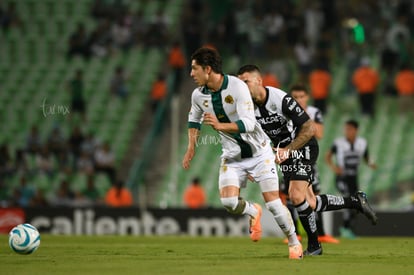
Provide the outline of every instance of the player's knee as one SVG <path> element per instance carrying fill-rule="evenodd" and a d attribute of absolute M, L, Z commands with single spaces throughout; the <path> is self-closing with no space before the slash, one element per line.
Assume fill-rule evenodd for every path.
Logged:
<path fill-rule="evenodd" d="M 308 203 L 313 210 L 317 209 L 316 208 L 316 199 L 315 197 L 311 198 L 306 197 L 308 198 L 306 199 L 308 202 Z"/>
<path fill-rule="evenodd" d="M 232 210 L 236 209 L 238 202 L 238 197 L 227 197 L 225 198 L 221 198 L 221 202 L 224 207 L 228 210 Z"/>
<path fill-rule="evenodd" d="M 307 182 L 299 181 L 292 181 L 291 183 L 290 181 L 289 192 L 289 197 L 293 204 L 293 205 L 297 205 L 301 203 L 306 199 L 307 191 Z"/>
<path fill-rule="evenodd" d="M 237 197 L 228 197 L 224 198 L 221 198 L 221 202 L 224 207 L 229 213 L 234 214 L 242 214 L 245 207 L 246 202 L 244 200 L 240 199 Z"/>
<path fill-rule="evenodd" d="M 303 192 L 299 192 L 301 191 L 299 189 L 291 188 L 293 189 L 289 190 L 289 197 L 293 205 L 297 205 L 301 203 L 305 200 L 306 196 L 307 195 Z"/>

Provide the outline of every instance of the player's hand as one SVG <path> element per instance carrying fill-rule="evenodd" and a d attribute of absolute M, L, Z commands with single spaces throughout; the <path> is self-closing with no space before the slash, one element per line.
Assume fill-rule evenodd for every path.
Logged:
<path fill-rule="evenodd" d="M 206 112 L 205 114 L 204 112 L 204 118 L 203 122 L 208 125 L 212 126 L 214 130 L 219 130 L 220 123 L 216 117 L 215 115 Z"/>
<path fill-rule="evenodd" d="M 278 164 L 280 164 L 287 160 L 289 157 L 289 150 L 285 148 L 273 148 L 273 149 L 275 152 L 275 162 Z"/>
<path fill-rule="evenodd" d="M 333 169 L 336 175 L 340 175 L 339 176 L 343 174 L 343 169 L 340 167 L 335 165 Z"/>
<path fill-rule="evenodd" d="M 189 169 L 190 167 L 190 163 L 193 158 L 195 154 L 195 153 L 194 149 L 187 149 L 187 150 L 184 156 L 182 163 L 182 167 L 185 169 Z"/>
<path fill-rule="evenodd" d="M 253 179 L 253 175 L 252 177 L 249 173 L 247 176 L 247 178 L 252 182 L 256 182 L 254 178 Z"/>

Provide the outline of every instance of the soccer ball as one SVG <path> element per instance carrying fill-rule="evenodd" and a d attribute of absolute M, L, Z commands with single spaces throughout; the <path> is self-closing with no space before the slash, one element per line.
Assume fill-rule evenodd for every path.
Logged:
<path fill-rule="evenodd" d="M 30 254 L 37 250 L 40 244 L 40 235 L 37 229 L 33 226 L 27 223 L 18 225 L 11 230 L 9 234 L 9 245 L 14 252 L 21 254 Z"/>

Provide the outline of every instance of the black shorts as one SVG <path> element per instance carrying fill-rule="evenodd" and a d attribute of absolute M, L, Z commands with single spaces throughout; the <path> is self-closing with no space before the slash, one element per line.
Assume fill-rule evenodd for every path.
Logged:
<path fill-rule="evenodd" d="M 315 167 L 317 158 L 319 153 L 319 149 L 317 145 L 313 146 L 306 146 L 297 151 L 293 153 L 292 157 L 280 164 L 279 168 L 283 174 L 283 181 L 280 186 L 283 193 L 288 194 L 289 182 L 293 180 L 307 181 L 309 184 L 313 184 L 315 177 Z"/>
<path fill-rule="evenodd" d="M 313 174 L 312 189 L 314 193 L 315 194 L 319 194 L 321 190 L 320 191 L 320 187 L 319 172 L 316 165 L 316 163 L 313 167 Z"/>
<path fill-rule="evenodd" d="M 358 190 L 359 189 L 358 187 L 357 176 L 337 176 L 336 181 L 336 185 L 338 189 L 343 196 L 349 196 L 355 194 Z"/>

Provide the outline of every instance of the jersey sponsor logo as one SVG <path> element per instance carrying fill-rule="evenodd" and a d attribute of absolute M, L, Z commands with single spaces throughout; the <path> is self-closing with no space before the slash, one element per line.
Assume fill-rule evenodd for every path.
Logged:
<path fill-rule="evenodd" d="M 297 113 L 301 113 L 302 109 L 298 106 L 298 108 L 297 106 L 295 110 Z"/>
<path fill-rule="evenodd" d="M 230 95 L 229 95 L 225 97 L 225 102 L 229 104 L 233 104 L 234 102 L 234 100 L 232 96 Z"/>
<path fill-rule="evenodd" d="M 277 115 L 273 115 L 275 116 L 263 117 L 256 117 L 256 118 L 261 125 L 265 125 L 273 123 L 283 122 L 283 118 Z"/>

